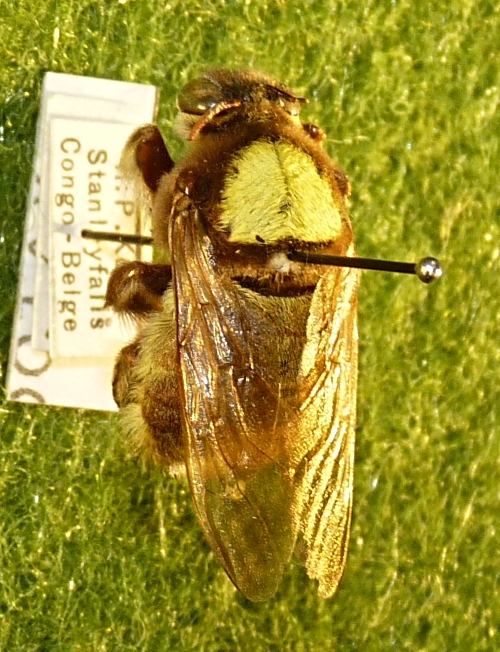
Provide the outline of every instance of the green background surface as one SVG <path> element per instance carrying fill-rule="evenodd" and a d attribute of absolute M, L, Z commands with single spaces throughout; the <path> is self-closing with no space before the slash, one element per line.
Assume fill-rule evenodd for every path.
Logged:
<path fill-rule="evenodd" d="M 162 89 L 160 125 L 176 156 L 181 146 L 171 134 L 177 89 L 207 66 L 254 67 L 272 74 L 312 100 L 303 115 L 327 130 L 327 150 L 342 164 L 353 184 L 351 211 L 359 252 L 363 255 L 412 261 L 428 253 L 440 257 L 447 275 L 430 288 L 409 277 L 364 272 L 360 297 L 360 372 L 354 521 L 346 575 L 334 600 L 323 601 L 299 565 L 293 562 L 275 599 L 264 605 L 250 604 L 237 594 L 209 550 L 196 523 L 187 490 L 164 473 L 129 456 L 114 415 L 5 403 L 0 407 L 0 649 L 8 651 L 124 650 L 289 651 L 358 650 L 499 650 L 499 374 L 499 180 L 500 14 L 497 2 L 458 0 L 441 3 L 372 1 L 325 2 L 181 1 L 0 0 L 0 332 L 3 379 L 6 366 L 42 76 L 47 70 L 155 84 Z"/>

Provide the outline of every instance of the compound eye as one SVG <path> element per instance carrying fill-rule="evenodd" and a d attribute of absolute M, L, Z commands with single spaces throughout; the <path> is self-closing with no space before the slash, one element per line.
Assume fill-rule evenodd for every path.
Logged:
<path fill-rule="evenodd" d="M 202 115 L 223 101 L 221 89 L 208 79 L 204 78 L 198 78 L 188 83 L 180 92 L 178 98 L 178 106 L 181 112 L 194 115 Z"/>

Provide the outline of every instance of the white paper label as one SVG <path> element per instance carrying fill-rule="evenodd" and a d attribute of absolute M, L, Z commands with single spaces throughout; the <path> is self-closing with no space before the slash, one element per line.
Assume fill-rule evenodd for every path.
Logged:
<path fill-rule="evenodd" d="M 134 330 L 131 324 L 122 322 L 108 309 L 104 307 L 106 289 L 110 273 L 118 263 L 146 256 L 150 259 L 151 249 L 124 244 L 87 240 L 80 238 L 82 229 L 120 233 L 143 233 L 140 209 L 132 196 L 126 194 L 119 171 L 118 165 L 123 147 L 134 128 L 130 125 L 56 118 L 50 122 L 50 147 L 48 220 L 53 230 L 49 242 L 50 275 L 51 279 L 49 297 L 51 310 L 50 353 L 52 358 L 83 358 L 96 357 L 113 358 L 126 340 L 133 338 Z"/>
<path fill-rule="evenodd" d="M 115 232 L 149 234 L 132 198 L 122 186 L 117 166 L 124 143 L 137 126 L 154 121 L 157 103 L 157 89 L 150 86 L 52 73 L 47 73 L 44 79 L 41 106 L 37 129 L 35 159 L 27 210 L 16 311 L 11 346 L 6 392 L 10 400 L 106 410 L 117 410 L 110 392 L 115 353 L 134 336 L 134 328 L 123 324 L 102 305 L 109 274 L 120 260 L 149 259 L 151 252 L 146 248 L 80 239 L 81 228 Z"/>

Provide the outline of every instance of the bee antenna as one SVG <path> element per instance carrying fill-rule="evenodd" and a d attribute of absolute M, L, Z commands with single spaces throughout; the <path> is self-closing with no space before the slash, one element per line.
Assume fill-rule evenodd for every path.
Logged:
<path fill-rule="evenodd" d="M 298 97 L 287 91 L 271 84 L 264 84 L 268 89 L 276 93 L 288 101 L 293 102 L 297 102 L 307 104 L 311 103 L 308 98 Z"/>

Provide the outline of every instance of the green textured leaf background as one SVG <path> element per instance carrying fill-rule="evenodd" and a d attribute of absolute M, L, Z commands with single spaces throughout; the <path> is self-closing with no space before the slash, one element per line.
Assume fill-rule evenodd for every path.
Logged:
<path fill-rule="evenodd" d="M 129 456 L 113 415 L 3 403 L 0 408 L 0 649 L 7 651 L 298 651 L 350 650 L 475 651 L 500 649 L 498 522 L 500 517 L 499 338 L 500 12 L 497 2 L 454 0 L 444 3 L 418 3 L 407 0 L 314 1 L 66 0 L 0 0 L 0 335 L 3 379 L 6 367 L 42 77 L 46 70 L 157 84 L 161 89 L 160 125 L 175 156 L 182 150 L 171 132 L 177 90 L 206 66 L 254 67 L 272 74 L 312 100 L 303 115 L 327 130 L 327 148 L 345 169 L 353 185 L 351 213 L 361 255 L 412 261 L 430 253 L 440 258 L 447 273 L 439 283 L 426 288 L 413 278 L 364 272 L 360 300 L 360 372 L 354 520 L 347 571 L 336 598 L 323 602 L 298 563 L 291 566 L 275 599 L 264 605 L 249 604 L 237 594 L 202 539 L 185 486 Z"/>

